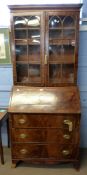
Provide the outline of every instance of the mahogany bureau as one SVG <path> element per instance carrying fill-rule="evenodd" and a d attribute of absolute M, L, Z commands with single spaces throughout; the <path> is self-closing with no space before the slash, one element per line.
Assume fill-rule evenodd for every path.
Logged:
<path fill-rule="evenodd" d="M 14 86 L 12 93 L 10 104 L 8 111 L 10 114 L 10 125 L 11 139 L 12 161 L 12 166 L 16 166 L 17 162 L 21 160 L 23 161 L 27 161 L 31 163 L 42 163 L 53 164 L 63 162 L 72 162 L 76 168 L 79 166 L 79 140 L 80 134 L 79 136 L 80 126 L 80 105 L 78 87 L 56 87 L 58 88 L 52 87 L 49 88 L 45 87 L 41 88 L 37 87 L 33 88 L 24 86 Z"/>

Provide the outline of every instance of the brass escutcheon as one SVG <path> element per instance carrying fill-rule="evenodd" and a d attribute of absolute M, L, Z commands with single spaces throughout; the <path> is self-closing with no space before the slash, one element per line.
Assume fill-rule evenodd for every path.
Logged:
<path fill-rule="evenodd" d="M 70 151 L 68 150 L 63 150 L 62 152 L 64 156 L 66 156 L 70 154 Z"/>
<path fill-rule="evenodd" d="M 64 139 L 68 139 L 66 140 L 70 139 L 70 135 L 66 134 L 63 135 Z"/>
<path fill-rule="evenodd" d="M 20 133 L 20 138 L 24 139 L 25 137 L 26 139 L 27 135 L 23 133 L 21 135 Z"/>
<path fill-rule="evenodd" d="M 21 149 L 20 152 L 22 154 L 26 154 L 27 152 L 27 150 L 25 149 Z"/>
<path fill-rule="evenodd" d="M 19 123 L 22 124 L 23 124 L 27 121 L 24 119 L 19 119 Z"/>

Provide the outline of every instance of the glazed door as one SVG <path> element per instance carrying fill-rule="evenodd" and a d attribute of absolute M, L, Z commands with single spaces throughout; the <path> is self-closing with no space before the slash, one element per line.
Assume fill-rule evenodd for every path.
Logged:
<path fill-rule="evenodd" d="M 14 59 L 14 84 L 27 85 L 39 86 L 43 86 L 44 82 L 44 71 L 43 67 L 44 61 L 44 34 L 43 30 L 44 26 L 43 17 L 43 13 L 35 12 L 26 12 L 24 13 L 16 13 L 14 17 L 13 15 L 13 37 L 15 42 L 14 43 L 13 55 Z"/>
<path fill-rule="evenodd" d="M 47 20 L 46 27 L 46 50 L 45 57 L 47 65 L 47 70 L 46 68 L 47 74 L 48 75 L 46 81 L 46 82 L 48 86 L 52 86 L 69 85 L 73 85 L 75 82 L 75 72 L 76 66 L 75 68 L 76 62 L 76 31 L 77 25 L 76 20 L 76 16 L 69 12 L 68 11 L 67 16 L 65 12 L 48 12 L 46 15 L 46 22 Z"/>

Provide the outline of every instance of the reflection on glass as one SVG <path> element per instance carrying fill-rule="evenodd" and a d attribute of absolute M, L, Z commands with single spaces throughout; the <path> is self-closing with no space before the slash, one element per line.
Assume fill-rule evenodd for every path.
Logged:
<path fill-rule="evenodd" d="M 29 61 L 40 61 L 40 45 L 29 45 L 28 47 Z"/>
<path fill-rule="evenodd" d="M 49 27 L 57 27 L 61 26 L 61 21 L 59 17 L 57 16 L 50 16 L 49 19 Z"/>
<path fill-rule="evenodd" d="M 67 30 L 69 29 L 65 30 L 67 29 L 63 30 L 63 36 L 67 38 L 67 37 L 71 38 L 75 38 L 75 30 Z"/>
<path fill-rule="evenodd" d="M 15 28 L 21 28 L 24 27 L 22 28 L 26 27 L 27 23 L 27 17 L 23 16 L 23 17 L 16 16 L 18 17 L 14 17 L 14 22 Z"/>
<path fill-rule="evenodd" d="M 30 64 L 29 67 L 29 77 L 40 77 L 40 65 L 36 65 Z"/>
<path fill-rule="evenodd" d="M 40 16 L 21 16 L 23 17 L 16 16 L 18 17 L 14 17 L 14 24 L 16 28 L 21 28 L 24 27 L 22 28 L 27 27 L 36 27 L 40 26 Z"/>
<path fill-rule="evenodd" d="M 63 83 L 65 81 L 67 83 L 74 83 L 74 65 L 72 64 L 64 64 L 62 67 L 62 73 Z"/>
<path fill-rule="evenodd" d="M 50 45 L 49 48 L 49 52 L 50 56 L 52 54 L 59 54 L 60 52 L 61 45 Z"/>
<path fill-rule="evenodd" d="M 27 56 L 27 45 L 16 45 L 16 60 L 19 61 L 26 61 L 28 59 Z"/>
<path fill-rule="evenodd" d="M 40 44 L 40 40 L 38 39 L 33 39 L 32 42 L 38 44 Z"/>
<path fill-rule="evenodd" d="M 40 24 L 40 16 L 31 16 L 28 21 L 28 26 L 35 27 L 39 26 Z"/>
<path fill-rule="evenodd" d="M 34 30 L 28 30 L 28 38 L 36 39 L 40 39 L 40 30 L 36 29 Z"/>
<path fill-rule="evenodd" d="M 16 65 L 17 77 L 17 82 L 27 83 L 28 81 L 28 65 L 26 64 L 18 64 Z"/>
<path fill-rule="evenodd" d="M 74 18 L 70 16 L 65 16 L 63 24 L 64 27 L 72 27 L 73 26 L 74 28 L 74 22 L 75 24 Z"/>
<path fill-rule="evenodd" d="M 75 47 L 71 45 L 50 45 L 49 48 L 49 61 L 55 62 L 53 61 L 58 61 L 58 63 L 64 63 L 68 62 L 69 63 L 73 62 L 74 64 L 74 59 Z"/>
<path fill-rule="evenodd" d="M 29 28 L 28 33 L 28 39 L 30 39 L 32 43 L 36 44 L 40 44 L 40 30 L 37 29 L 31 30 Z"/>
<path fill-rule="evenodd" d="M 54 79 L 55 82 L 55 78 L 58 79 L 60 79 L 61 73 L 60 65 L 56 64 L 49 64 L 49 77 L 50 79 Z"/>
<path fill-rule="evenodd" d="M 55 58 L 56 56 L 58 60 L 58 56 L 60 56 L 61 52 L 61 45 L 50 45 L 49 48 L 49 58 L 50 60 L 54 60 Z"/>

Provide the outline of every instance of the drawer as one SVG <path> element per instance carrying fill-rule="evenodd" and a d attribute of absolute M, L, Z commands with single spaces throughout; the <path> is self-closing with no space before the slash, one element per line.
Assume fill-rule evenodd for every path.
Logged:
<path fill-rule="evenodd" d="M 57 145 L 57 149 L 54 148 L 56 147 L 55 144 L 37 144 L 33 143 L 35 144 L 29 143 L 31 144 L 27 143 L 21 143 L 23 144 L 19 143 L 20 144 L 15 143 L 17 144 L 12 144 L 12 158 L 15 159 L 24 159 L 28 158 L 26 159 L 30 158 L 28 159 L 33 158 L 57 158 L 59 154 L 59 150 Z"/>
<path fill-rule="evenodd" d="M 48 144 L 42 144 L 22 143 L 23 144 L 19 143 L 20 144 L 15 143 L 17 144 L 12 144 L 12 158 L 15 159 L 21 159 L 19 160 L 26 159 L 40 158 L 47 159 L 47 158 L 54 159 L 62 160 L 75 159 L 73 158 L 77 157 L 78 149 L 76 145 L 60 145 L 52 143 Z"/>
<path fill-rule="evenodd" d="M 53 142 L 61 144 L 72 144 L 70 143 L 74 144 L 72 143 L 76 144 L 79 144 L 79 132 L 77 131 L 76 130 L 74 134 L 74 132 L 69 132 L 66 128 L 65 130 L 59 129 L 49 129 L 51 128 L 47 129 L 48 128 L 44 129 L 18 129 L 12 128 L 12 141 L 15 142 L 24 142 L 22 143 L 26 142 L 24 143 L 32 142 L 41 143 L 39 142 L 43 143 L 47 143 L 51 142 L 51 143 Z"/>
<path fill-rule="evenodd" d="M 12 123 L 12 127 L 21 128 L 44 128 L 48 127 L 55 128 L 63 128 L 72 129 L 72 130 L 77 127 L 78 127 L 79 123 L 78 124 L 79 120 L 79 116 L 78 118 L 79 115 L 59 115 L 53 114 L 49 115 L 49 114 L 42 115 L 34 114 L 36 115 L 22 114 L 15 114 L 11 116 Z M 69 128 L 68 122 L 70 122 L 72 126 L 71 127 L 73 128 Z"/>

